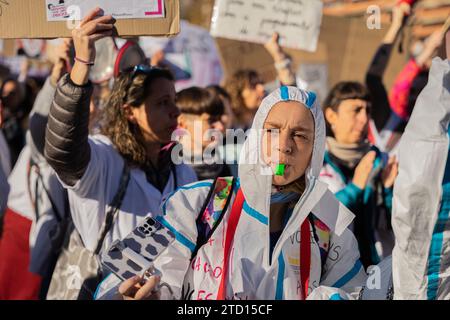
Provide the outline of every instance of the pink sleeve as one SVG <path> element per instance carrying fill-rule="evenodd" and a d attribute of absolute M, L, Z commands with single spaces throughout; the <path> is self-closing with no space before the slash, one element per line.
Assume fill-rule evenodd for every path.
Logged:
<path fill-rule="evenodd" d="M 398 75 L 393 86 L 389 95 L 389 101 L 392 111 L 397 115 L 406 121 L 410 115 L 407 108 L 408 100 L 408 96 L 410 92 L 413 82 L 421 70 L 413 58 L 406 65 L 403 69 Z"/>

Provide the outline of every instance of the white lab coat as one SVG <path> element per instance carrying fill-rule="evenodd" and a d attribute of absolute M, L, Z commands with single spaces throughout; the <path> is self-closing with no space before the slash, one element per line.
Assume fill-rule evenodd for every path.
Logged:
<path fill-rule="evenodd" d="M 444 178 L 448 173 L 446 167 L 449 163 L 449 136 L 448 132 L 450 119 L 450 64 L 448 59 L 444 61 L 439 58 L 434 58 L 430 72 L 428 83 L 419 96 L 413 112 L 399 146 L 399 174 L 394 187 L 393 210 L 392 224 L 396 239 L 396 245 L 393 252 L 393 267 L 394 299 L 450 299 L 450 235 L 449 208 L 442 208 L 443 182 L 449 183 Z"/>
<path fill-rule="evenodd" d="M 118 190 L 124 164 L 124 160 L 106 136 L 96 135 L 89 138 L 89 142 L 91 150 L 91 158 L 83 177 L 73 186 L 65 186 L 69 191 L 70 208 L 74 224 L 80 235 L 86 248 L 92 251 L 96 248 L 104 220 L 110 204 Z M 176 170 L 178 186 L 174 186 L 174 178 L 172 173 L 162 193 L 147 181 L 145 173 L 137 167 L 131 170 L 129 183 L 121 206 L 114 224 L 104 240 L 104 248 L 109 246 L 114 240 L 125 238 L 147 215 L 156 217 L 162 214 L 160 207 L 164 199 L 178 187 L 198 180 L 195 173 L 190 167 L 183 165 L 176 165 Z"/>
<path fill-rule="evenodd" d="M 364 283 L 366 275 L 359 261 L 359 254 L 356 240 L 347 227 L 354 217 L 352 213 L 337 201 L 326 185 L 317 179 L 322 166 L 325 141 L 325 126 L 322 112 L 312 93 L 308 93 L 293 87 L 284 87 L 284 93 L 279 89 L 264 99 L 255 117 L 252 129 L 262 129 L 264 121 L 273 105 L 285 99 L 297 101 L 309 106 L 315 121 L 315 142 L 311 164 L 307 170 L 307 188 L 294 210 L 273 252 L 272 263 L 269 263 L 269 214 L 272 179 L 272 175 L 263 175 L 260 170 L 268 169 L 259 162 L 255 164 L 246 163 L 246 157 L 260 154 L 261 141 L 256 133 L 258 130 L 252 131 L 244 146 L 240 161 L 239 172 L 239 180 L 245 199 L 243 209 L 232 245 L 226 297 L 230 299 L 299 299 L 301 295 L 299 284 L 299 252 L 300 226 L 310 212 L 321 221 L 319 243 L 312 238 L 311 245 L 311 264 L 309 286 L 309 299 L 350 299 L 356 295 L 359 289 Z M 163 208 L 165 215 L 161 221 L 175 232 L 177 240 L 155 261 L 155 265 L 162 273 L 162 280 L 171 286 L 176 298 L 195 299 L 199 300 L 216 299 L 221 276 L 224 256 L 223 242 L 233 201 L 209 241 L 201 247 L 195 259 L 191 262 L 191 254 L 197 240 L 196 219 L 213 181 L 203 181 L 182 188 L 168 199 Z M 111 275 L 100 285 L 97 298 L 107 299 L 117 298 L 117 286 L 120 282 L 115 275 Z M 329 246 L 328 256 L 323 269 L 320 255 L 320 247 Z M 259 142 L 252 146 L 251 140 Z"/>

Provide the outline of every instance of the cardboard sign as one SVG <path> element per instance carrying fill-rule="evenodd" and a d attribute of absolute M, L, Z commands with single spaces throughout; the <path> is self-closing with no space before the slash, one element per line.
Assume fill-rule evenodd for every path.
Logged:
<path fill-rule="evenodd" d="M 250 69 L 257 70 L 262 80 L 267 83 L 274 81 L 277 76 L 277 72 L 274 66 L 274 61 L 263 45 L 252 43 L 219 38 L 216 41 L 220 53 L 222 64 L 226 78 L 231 76 L 237 71 L 241 69 Z M 317 48 L 316 52 L 312 53 L 304 51 L 290 49 L 286 50 L 287 54 L 291 56 L 294 66 L 295 71 L 301 63 L 327 63 L 327 44 L 319 42 Z"/>
<path fill-rule="evenodd" d="M 77 26 L 77 21 L 71 20 L 67 15 L 72 13 L 77 17 L 77 12 L 73 13 L 74 8 L 80 8 L 79 15 L 82 19 L 84 13 L 98 6 L 108 4 L 104 12 L 115 14 L 118 19 L 120 14 L 122 16 L 116 23 L 116 28 L 119 36 L 143 36 L 147 35 L 158 36 L 174 36 L 180 32 L 179 15 L 180 17 L 179 0 L 152 0 L 148 1 L 128 0 L 22 0 L 7 1 L 0 0 L 0 38 L 56 38 L 71 37 L 72 29 Z M 80 7 L 72 6 L 70 10 L 64 11 L 62 5 L 78 3 Z M 58 20 L 70 19 L 64 22 Z"/>
<path fill-rule="evenodd" d="M 225 38 L 258 43 L 266 43 L 275 31 L 281 35 L 280 44 L 284 47 L 295 49 L 300 49 L 312 52 L 316 50 L 322 18 L 322 11 L 323 5 L 321 0 L 250 0 L 246 1 L 224 0 L 216 0 L 211 25 L 211 34 L 216 37 L 220 37 Z"/>

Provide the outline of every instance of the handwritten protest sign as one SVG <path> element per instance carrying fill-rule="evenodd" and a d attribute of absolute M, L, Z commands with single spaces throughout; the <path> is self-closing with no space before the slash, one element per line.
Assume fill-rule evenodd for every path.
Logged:
<path fill-rule="evenodd" d="M 267 42 L 275 30 L 281 35 L 281 45 L 285 47 L 296 49 L 300 49 L 312 52 L 316 50 L 321 24 L 323 3 L 319 0 L 216 0 L 211 23 L 211 34 L 216 37 L 220 37 L 250 42 L 263 43 Z"/>

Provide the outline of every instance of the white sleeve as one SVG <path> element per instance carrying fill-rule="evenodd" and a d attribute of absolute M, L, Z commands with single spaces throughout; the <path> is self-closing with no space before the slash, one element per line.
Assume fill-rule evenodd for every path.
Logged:
<path fill-rule="evenodd" d="M 167 283 L 172 289 L 176 299 L 180 299 L 182 294 L 183 283 L 190 264 L 192 254 L 196 247 L 198 231 L 197 230 L 196 220 L 212 185 L 212 181 L 208 180 L 191 184 L 180 188 L 170 197 L 167 200 L 163 206 L 163 216 L 159 218 L 160 222 L 174 233 L 176 237 L 175 241 L 155 262 L 155 267 L 162 272 L 162 277 L 161 281 Z"/>
<path fill-rule="evenodd" d="M 430 72 L 428 83 L 419 96 L 399 146 L 399 173 L 394 186 L 392 225 L 396 240 L 396 244 L 393 251 L 393 275 L 395 299 L 432 299 L 436 292 L 436 287 L 433 294 L 429 291 L 430 276 L 437 288 L 437 282 L 441 282 L 441 289 L 443 281 L 449 281 L 448 272 L 440 273 L 444 269 L 449 267 L 448 263 L 450 256 L 448 249 L 442 249 L 448 254 L 442 254 L 438 246 L 433 246 L 433 240 L 434 236 L 448 242 L 448 227 L 444 228 L 445 232 L 434 233 L 437 225 L 441 202 L 442 186 L 448 161 L 449 141 L 448 132 L 450 117 L 450 61 L 434 58 Z M 444 217 L 439 224 L 448 226 L 448 212 L 445 212 Z M 434 259 L 430 263 L 430 255 L 434 255 Z M 440 260 L 445 265 L 439 266 Z M 438 252 L 433 253 L 435 247 Z M 433 274 L 433 268 L 437 268 Z"/>
<path fill-rule="evenodd" d="M 154 264 L 155 268 L 161 272 L 162 276 L 161 281 L 167 284 L 171 287 L 175 299 L 180 299 L 182 296 L 182 291 L 184 280 L 190 264 L 192 252 L 194 251 L 197 241 L 197 229 L 196 220 L 200 210 L 212 185 L 212 181 L 208 180 L 184 186 L 170 196 L 163 205 L 163 210 L 164 216 L 157 218 L 163 225 L 175 234 L 176 240 L 155 260 Z M 103 282 L 99 287 L 97 295 L 97 299 L 118 299 L 118 294 L 117 288 L 120 286 L 120 281 L 116 276 L 111 276 L 112 278 Z M 161 298 L 170 298 L 167 294 Z"/>
<path fill-rule="evenodd" d="M 360 258 L 357 241 L 353 234 L 350 230 L 346 229 L 341 236 L 331 233 L 330 246 L 319 288 L 318 286 L 312 293 L 310 299 L 318 298 L 324 295 L 333 300 L 333 294 L 340 294 L 340 299 L 355 299 L 364 285 L 367 277 L 364 268 L 359 259 Z"/>

